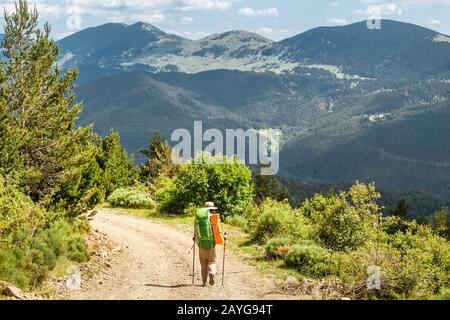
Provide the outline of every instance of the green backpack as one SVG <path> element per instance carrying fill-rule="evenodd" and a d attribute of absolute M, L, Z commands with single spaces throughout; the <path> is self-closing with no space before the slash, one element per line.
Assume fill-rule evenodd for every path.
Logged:
<path fill-rule="evenodd" d="M 198 246 L 203 249 L 210 249 L 215 247 L 215 242 L 213 233 L 212 229 L 212 225 L 209 218 L 209 209 L 197 209 L 195 215 L 195 227 L 198 228 Z"/>

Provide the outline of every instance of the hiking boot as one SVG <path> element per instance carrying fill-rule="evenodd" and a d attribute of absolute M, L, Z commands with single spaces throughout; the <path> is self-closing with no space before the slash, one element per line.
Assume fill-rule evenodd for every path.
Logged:
<path fill-rule="evenodd" d="M 204 284 L 201 286 L 206 287 L 207 286 L 207 282 L 206 281 L 202 283 Z"/>
<path fill-rule="evenodd" d="M 214 279 L 214 275 L 211 274 L 209 277 L 210 278 L 209 283 L 212 287 L 215 283 Z"/>

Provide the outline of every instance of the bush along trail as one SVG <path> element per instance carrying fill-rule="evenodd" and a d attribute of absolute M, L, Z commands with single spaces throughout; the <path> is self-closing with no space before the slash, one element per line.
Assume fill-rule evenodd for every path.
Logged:
<path fill-rule="evenodd" d="M 75 101 L 73 84 L 79 72 L 73 67 L 62 73 L 58 66 L 59 48 L 50 36 L 50 26 L 46 23 L 41 31 L 38 13 L 23 0 L 19 0 L 12 12 L 5 13 L 2 49 L 5 59 L 0 59 L 0 297 L 32 298 L 34 292 L 44 292 L 46 298 L 53 297 L 46 284 L 62 277 L 76 288 L 80 279 L 72 278 L 69 270 L 83 270 L 82 289 L 68 294 L 71 299 L 255 299 L 278 298 L 329 299 L 450 299 L 450 210 L 444 207 L 428 219 L 417 221 L 408 218 L 408 205 L 402 202 L 389 214 L 379 204 L 381 197 L 373 184 L 355 182 L 349 189 L 314 195 L 294 208 L 287 190 L 276 177 L 263 177 L 238 160 L 203 153 L 188 163 L 178 164 L 172 162 L 170 146 L 158 132 L 149 140 L 149 148 L 141 151 L 147 160 L 138 167 L 122 146 L 119 134 L 112 129 L 105 137 L 96 136 L 91 127 L 80 127 L 75 124 L 83 106 Z M 193 216 L 207 201 L 213 201 L 218 208 L 221 219 L 233 228 L 227 261 L 225 285 L 199 287 L 191 285 L 192 270 Z M 111 211 L 100 209 L 94 216 L 87 213 L 105 201 L 115 209 Z M 196 265 L 195 283 L 201 284 L 200 265 Z M 118 211 L 139 214 L 140 218 L 122 214 Z M 217 261 L 221 261 L 219 248 Z"/>

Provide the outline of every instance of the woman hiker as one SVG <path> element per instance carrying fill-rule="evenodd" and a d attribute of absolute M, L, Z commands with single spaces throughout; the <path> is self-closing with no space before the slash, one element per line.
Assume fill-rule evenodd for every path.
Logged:
<path fill-rule="evenodd" d="M 216 243 L 210 218 L 212 213 L 217 215 L 218 209 L 213 202 L 205 202 L 205 208 L 199 209 L 196 212 L 194 230 L 194 240 L 197 244 L 199 248 L 199 255 L 201 266 L 201 273 L 204 287 L 206 287 L 209 275 L 209 284 L 213 286 L 215 282 L 216 266 L 216 251 L 215 249 Z"/>

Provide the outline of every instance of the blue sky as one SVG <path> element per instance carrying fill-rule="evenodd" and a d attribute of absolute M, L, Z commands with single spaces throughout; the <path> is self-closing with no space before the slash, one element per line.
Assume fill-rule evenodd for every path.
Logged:
<path fill-rule="evenodd" d="M 256 32 L 271 39 L 278 40 L 291 36 L 315 27 L 327 25 L 342 25 L 367 19 L 371 13 L 378 12 L 385 18 L 414 23 L 450 35 L 450 0 L 29 0 L 29 3 L 35 4 L 41 13 L 42 18 L 50 22 L 53 28 L 54 37 L 58 39 L 85 28 L 109 22 L 132 23 L 141 21 L 150 23 L 165 31 L 196 39 L 210 34 L 239 29 Z M 10 11 L 13 7 L 14 0 L 0 0 L 0 6 Z"/>

